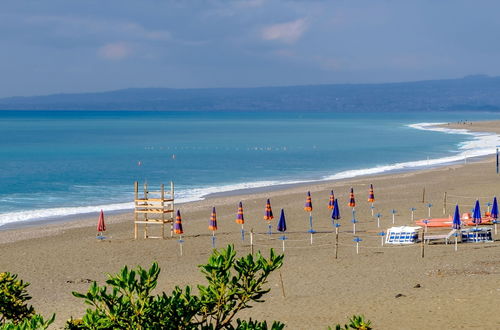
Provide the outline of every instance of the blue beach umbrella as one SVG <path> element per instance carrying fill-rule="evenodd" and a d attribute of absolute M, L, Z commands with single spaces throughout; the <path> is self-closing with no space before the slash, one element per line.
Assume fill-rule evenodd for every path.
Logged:
<path fill-rule="evenodd" d="M 286 221 L 284 211 L 285 210 L 281 209 L 281 213 L 279 221 L 277 225 L 277 231 L 284 233 L 287 229 L 286 225 Z"/>
<path fill-rule="evenodd" d="M 452 224 L 452 228 L 456 230 L 460 230 L 461 226 L 460 213 L 458 203 L 455 208 L 455 211 Z M 457 251 L 457 242 L 458 232 L 455 232 L 454 237 L 455 235 L 455 251 Z"/>
<path fill-rule="evenodd" d="M 460 213 L 458 203 L 455 208 L 455 211 L 452 224 L 452 228 L 457 230 L 461 228 L 461 226 Z"/>
<path fill-rule="evenodd" d="M 497 199 L 498 198 L 494 197 L 493 204 L 491 211 L 491 217 L 496 220 L 498 219 L 498 206 Z"/>
<path fill-rule="evenodd" d="M 481 216 L 480 205 L 479 200 L 476 200 L 475 209 L 474 207 L 473 216 L 473 221 L 476 225 L 481 223 Z"/>
<path fill-rule="evenodd" d="M 285 235 L 284 234 L 286 231 L 287 230 L 285 217 L 284 211 L 285 210 L 281 209 L 281 213 L 279 221 L 277 225 L 277 231 L 283 233 L 283 237 L 282 235 L 280 238 L 282 241 L 282 245 L 283 253 L 285 250 L 285 240 L 287 239 Z"/>
<path fill-rule="evenodd" d="M 331 216 L 333 220 L 337 220 L 340 219 L 340 212 L 337 199 L 335 199 Z"/>

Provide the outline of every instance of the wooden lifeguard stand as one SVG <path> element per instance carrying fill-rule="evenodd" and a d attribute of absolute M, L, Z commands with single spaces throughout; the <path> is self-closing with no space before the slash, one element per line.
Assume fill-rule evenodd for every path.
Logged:
<path fill-rule="evenodd" d="M 134 184 L 134 191 L 135 195 L 134 202 L 135 206 L 134 215 L 134 238 L 137 239 L 138 235 L 138 230 L 139 224 L 144 224 L 144 238 L 165 238 L 165 224 L 170 223 L 171 237 L 173 234 L 174 210 L 174 186 L 173 182 L 170 182 L 170 191 L 165 191 L 165 185 L 161 184 L 159 191 L 149 191 L 147 183 L 144 183 L 143 188 L 143 196 L 139 198 L 139 184 L 136 180 Z M 161 225 L 161 236 L 149 236 L 148 231 L 148 225 Z"/>

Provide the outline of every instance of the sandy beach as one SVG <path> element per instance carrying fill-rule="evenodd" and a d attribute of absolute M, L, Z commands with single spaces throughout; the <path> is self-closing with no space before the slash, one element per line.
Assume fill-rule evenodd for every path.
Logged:
<path fill-rule="evenodd" d="M 452 214 L 456 202 L 465 213 L 479 196 L 484 213 L 485 203 L 500 195 L 500 177 L 495 170 L 495 158 L 491 157 L 430 169 L 295 186 L 290 188 L 250 194 L 213 197 L 180 206 L 185 234 L 184 255 L 180 257 L 177 238 L 133 240 L 133 212 L 106 216 L 107 240 L 100 241 L 95 238 L 97 215 L 88 218 L 33 227 L 0 231 L 0 270 L 17 273 L 31 284 L 28 289 L 33 298 L 31 302 L 39 312 L 47 316 L 55 311 L 56 319 L 53 328 L 62 327 L 69 316 L 80 317 L 86 308 L 83 301 L 72 296 L 71 291 L 86 292 L 90 279 L 103 283 L 107 273 L 115 273 L 125 265 L 149 267 L 153 261 L 158 261 L 162 269 L 159 290 L 170 292 L 175 285 L 195 285 L 204 281 L 197 266 L 205 262 L 211 251 L 211 234 L 207 229 L 212 205 L 216 207 L 218 216 L 217 247 L 234 244 L 239 254 L 250 253 L 249 240 L 241 241 L 240 227 L 235 221 L 238 201 L 244 202 L 246 229 L 255 231 L 255 248 L 268 254 L 269 247 L 281 252 L 281 242 L 276 234 L 270 239 L 266 233 L 268 223 L 262 219 L 266 200 L 270 197 L 275 217 L 272 224 L 275 229 L 281 207 L 286 211 L 289 238 L 282 273 L 285 297 L 280 287 L 278 273 L 272 275 L 269 284 L 272 289 L 265 302 L 242 314 L 257 319 L 278 320 L 286 323 L 288 329 L 326 329 L 328 325 L 344 322 L 353 314 L 362 314 L 371 321 L 375 329 L 445 329 L 500 328 L 500 317 L 495 311 L 500 299 L 500 236 L 495 237 L 495 242 L 460 244 L 456 253 L 453 244 L 431 244 L 426 246 L 425 258 L 421 257 L 420 244 L 405 246 L 381 246 L 379 232 L 392 226 L 392 209 L 396 210 L 395 225 L 412 225 L 410 208 L 415 207 L 415 219 L 425 218 L 428 213 L 427 203 L 432 203 L 431 214 L 436 217 L 446 217 Z M 327 203 L 332 188 L 339 201 L 341 212 L 338 259 L 334 258 L 334 235 Z M 444 125 L 448 127 L 500 133 L 500 122 L 469 122 Z M 356 199 L 357 234 L 362 240 L 357 254 L 352 232 L 351 209 L 347 206 L 350 186 L 354 188 Z M 314 228 L 317 232 L 311 246 L 309 233 L 309 213 L 303 210 L 307 190 L 312 194 Z M 370 204 L 367 200 L 370 183 L 375 186 L 375 213 L 381 213 L 381 227 L 377 228 L 377 218 L 371 216 Z M 447 195 L 446 208 L 442 201 L 445 191 Z"/>

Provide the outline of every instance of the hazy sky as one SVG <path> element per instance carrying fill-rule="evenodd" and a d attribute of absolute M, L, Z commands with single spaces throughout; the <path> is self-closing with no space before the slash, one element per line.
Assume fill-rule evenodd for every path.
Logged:
<path fill-rule="evenodd" d="M 472 0 L 329 0 L 233 0 L 156 0 L 37 0 L 0 0 L 0 96 L 35 95 L 50 93 L 100 91 L 132 87 L 236 87 L 307 84 L 402 81 L 459 77 L 479 73 L 500 76 L 500 1 Z"/>

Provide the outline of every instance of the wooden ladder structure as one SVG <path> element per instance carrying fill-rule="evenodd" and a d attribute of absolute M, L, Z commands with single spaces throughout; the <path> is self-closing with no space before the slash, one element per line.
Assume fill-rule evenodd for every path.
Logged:
<path fill-rule="evenodd" d="M 171 236 L 173 236 L 174 210 L 174 186 L 173 182 L 170 182 L 170 191 L 165 191 L 165 185 L 161 184 L 159 191 L 149 191 L 147 183 L 144 183 L 143 188 L 143 196 L 139 197 L 139 184 L 136 180 L 134 184 L 134 238 L 137 239 L 138 235 L 139 225 L 144 224 L 144 238 L 165 238 L 165 224 L 170 223 Z M 148 225 L 161 225 L 161 236 L 150 236 L 148 233 Z"/>

